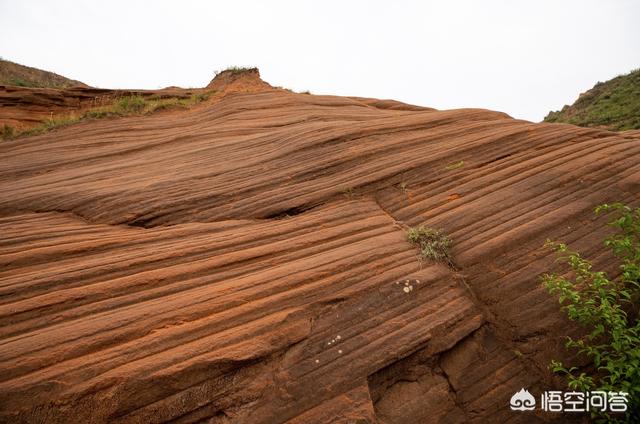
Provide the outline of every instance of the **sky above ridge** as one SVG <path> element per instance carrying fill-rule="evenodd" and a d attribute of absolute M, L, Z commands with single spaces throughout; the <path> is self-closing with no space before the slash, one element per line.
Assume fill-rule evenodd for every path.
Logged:
<path fill-rule="evenodd" d="M 120 1 L 0 0 L 0 54 L 1 58 L 53 72 L 102 88 L 159 88 L 167 86 L 202 87 L 214 77 L 214 71 L 231 66 L 258 66 L 263 79 L 273 85 L 311 93 L 387 98 L 440 109 L 478 107 L 502 111 L 517 118 L 539 122 L 549 111 L 559 109 L 595 84 L 640 67 L 640 0 L 486 1 L 247 1 Z"/>

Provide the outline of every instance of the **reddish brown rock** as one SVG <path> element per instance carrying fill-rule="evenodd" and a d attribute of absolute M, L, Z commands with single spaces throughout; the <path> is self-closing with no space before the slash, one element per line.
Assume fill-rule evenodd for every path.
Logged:
<path fill-rule="evenodd" d="M 550 359 L 566 357 L 561 337 L 574 331 L 539 282 L 539 274 L 553 267 L 553 257 L 540 247 L 546 238 L 566 240 L 608 269 L 616 268 L 600 243 L 607 227 L 590 212 L 596 204 L 613 200 L 639 202 L 640 180 L 638 137 L 558 124 L 534 124 L 513 119 L 502 113 L 476 109 L 438 111 L 389 101 L 298 94 L 270 87 L 253 74 L 225 81 L 217 98 L 187 111 L 88 122 L 0 145 L 0 383 L 0 422 L 237 422 L 241 423 L 318 422 L 463 422 L 563 420 L 562 416 L 525 415 L 508 410 L 508 399 L 519 388 L 550 389 L 556 384 L 546 368 Z M 441 228 L 453 238 L 452 268 L 419 260 L 417 250 L 406 240 L 406 228 L 421 224 Z"/>

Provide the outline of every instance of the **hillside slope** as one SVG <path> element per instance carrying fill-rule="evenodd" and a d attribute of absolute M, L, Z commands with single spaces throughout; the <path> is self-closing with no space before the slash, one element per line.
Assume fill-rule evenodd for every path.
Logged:
<path fill-rule="evenodd" d="M 0 59 L 0 141 L 57 119 L 62 121 L 66 119 L 75 120 L 88 111 L 104 111 L 124 98 L 133 96 L 148 99 L 188 99 L 192 96 L 198 96 L 212 91 L 205 89 L 185 89 L 178 87 L 170 87 L 154 90 L 108 89 L 95 88 L 50 72 L 28 67 Z"/>
<path fill-rule="evenodd" d="M 0 58 L 0 85 L 40 88 L 61 88 L 82 87 L 86 88 L 90 87 L 79 81 L 73 80 L 51 72 L 42 70 L 35 68 L 22 65 L 6 60 Z"/>
<path fill-rule="evenodd" d="M 541 246 L 547 238 L 565 241 L 594 259 L 595 266 L 617 272 L 601 241 L 607 231 L 606 218 L 593 218 L 593 206 L 613 200 L 640 203 L 640 136 L 594 129 L 515 120 L 502 113 L 479 109 L 440 111 L 390 101 L 300 94 L 269 87 L 254 74 L 218 85 L 220 95 L 189 110 L 158 115 L 86 122 L 41 135 L 0 143 L 0 341 L 0 422 L 94 422 L 149 423 L 162 422 L 265 423 L 566 422 L 570 415 L 510 412 L 509 398 L 524 386 L 537 395 L 558 386 L 546 367 L 552 358 L 565 359 L 564 336 L 577 332 L 539 282 L 539 274 L 554 268 L 554 257 Z M 451 266 L 421 260 L 406 236 L 407 228 L 421 224 L 442 229 L 453 239 Z"/>
<path fill-rule="evenodd" d="M 640 129 L 640 68 L 627 74 L 619 76 L 603 83 L 599 82 L 591 89 L 581 94 L 574 104 L 570 106 L 566 105 L 559 111 L 551 112 L 545 117 L 544 122 L 562 122 L 587 127 L 597 127 L 616 131 Z"/>

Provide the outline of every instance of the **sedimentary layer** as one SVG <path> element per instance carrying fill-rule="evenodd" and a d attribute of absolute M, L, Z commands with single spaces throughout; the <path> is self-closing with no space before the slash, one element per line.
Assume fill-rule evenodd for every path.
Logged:
<path fill-rule="evenodd" d="M 600 240 L 607 233 L 606 218 L 595 218 L 591 211 L 600 202 L 640 200 L 640 139 L 635 135 L 557 124 L 535 124 L 483 109 L 438 110 L 373 99 L 298 94 L 257 83 L 254 74 L 248 83 L 217 87 L 222 94 L 189 110 L 87 122 L 35 136 L 1 143 L 0 153 L 0 422 L 216 422 L 263 423 L 382 422 L 531 422 L 553 420 L 553 416 L 509 412 L 508 400 L 520 387 L 543 390 L 558 384 L 546 369 L 551 358 L 566 358 L 563 335 L 579 331 L 563 317 L 556 301 L 539 284 L 539 274 L 554 269 L 553 256 L 541 246 L 547 238 L 565 241 L 594 260 L 596 266 L 616 271 Z M 451 265 L 429 262 L 406 239 L 406 229 L 419 224 L 441 229 L 452 238 Z"/>

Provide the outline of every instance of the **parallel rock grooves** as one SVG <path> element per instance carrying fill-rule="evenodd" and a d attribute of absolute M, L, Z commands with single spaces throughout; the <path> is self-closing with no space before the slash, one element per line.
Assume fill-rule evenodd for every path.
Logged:
<path fill-rule="evenodd" d="M 419 324 L 426 311 L 459 314 L 471 306 L 440 290 L 442 300 L 424 305 L 430 309 L 421 310 L 419 298 L 406 295 L 394 280 L 418 269 L 414 251 L 384 213 L 372 201 L 346 201 L 286 220 L 266 222 L 191 224 L 147 230 L 92 225 L 93 232 L 79 232 L 88 225 L 72 217 L 53 214 L 15 215 L 1 219 L 0 226 L 10 239 L 0 253 L 8 268 L 3 274 L 1 364 L 3 370 L 0 385 L 4 408 L 18 401 L 20 411 L 61 396 L 74 399 L 115 384 L 125 376 L 140 385 L 147 375 L 179 375 L 191 366 L 217 363 L 225 357 L 239 362 L 272 354 L 295 342 L 329 337 L 320 325 L 322 319 L 317 315 L 331 299 L 361 298 L 360 294 L 388 287 L 396 292 L 398 304 L 384 317 L 346 309 L 354 317 L 332 323 L 331 331 L 343 330 L 344 337 L 353 339 L 350 349 L 367 358 L 371 350 L 381 351 L 367 334 L 397 327 L 393 320 L 415 320 L 415 324 L 403 330 L 407 337 L 415 337 L 415 343 L 425 343 L 420 334 L 430 327 Z M 118 405 L 116 410 L 100 411 L 105 418 L 145 413 L 149 394 L 142 404 Z M 53 245 L 47 236 L 48 230 L 77 232 L 76 241 Z M 289 373 L 295 374 L 315 364 L 311 355 L 328 360 L 315 346 Z M 62 257 L 71 250 L 75 255 L 45 269 L 28 270 L 29 263 L 44 263 L 41 257 Z M 65 289 L 64 270 L 81 259 L 83 267 L 75 270 L 71 289 Z M 160 261 L 153 257 L 170 246 L 181 253 Z M 396 349 L 409 350 L 412 346 L 400 338 Z M 48 382 L 48 391 L 33 395 L 42 383 Z M 315 377 L 301 372 L 297 381 Z M 94 269 L 100 269 L 100 281 L 93 279 Z M 125 268 L 128 276 L 110 279 L 110 275 L 120 275 Z M 363 379 L 369 371 L 353 369 Z M 146 261 L 135 260 L 135 254 L 146 255 Z M 261 235 L 258 246 L 250 234 Z M 136 239 L 135 250 L 128 247 L 131 239 Z M 22 229 L 21 222 L 29 222 L 29 231 Z M 172 277 L 172 268 L 184 269 Z M 208 265 L 198 271 L 198 261 Z M 33 296 L 45 287 L 46 294 Z M 363 301 L 370 302 L 372 297 L 362 296 Z M 366 317 L 376 317 L 371 321 L 361 321 Z"/>
<path fill-rule="evenodd" d="M 566 125 L 536 124 L 512 119 L 501 113 L 475 109 L 441 111 L 373 99 L 301 95 L 263 87 L 257 93 L 228 93 L 216 103 L 205 103 L 185 112 L 84 123 L 39 136 L 3 143 L 0 147 L 0 364 L 0 421 L 189 422 L 330 422 L 346 418 L 400 422 L 432 416 L 442 420 L 510 420 L 506 401 L 516 388 L 552 384 L 545 367 L 551 357 L 563 357 L 562 335 L 575 331 L 560 315 L 556 302 L 539 286 L 538 275 L 552 267 L 552 257 L 540 247 L 546 238 L 569 240 L 607 269 L 616 269 L 599 241 L 607 231 L 603 219 L 592 219 L 593 206 L 611 200 L 640 202 L 640 137 Z M 460 275 L 442 266 L 420 262 L 403 229 L 419 223 L 441 228 L 454 239 L 452 253 Z M 397 399 L 410 400 L 406 412 L 392 410 Z M 412 397 L 424 395 L 428 403 L 413 402 Z M 409 385 L 397 375 L 411 377 Z"/>

